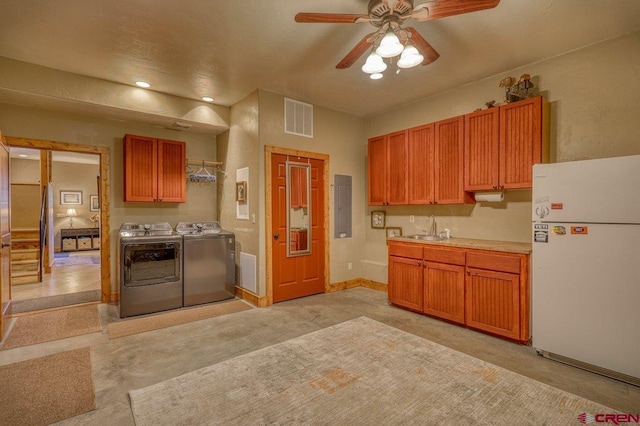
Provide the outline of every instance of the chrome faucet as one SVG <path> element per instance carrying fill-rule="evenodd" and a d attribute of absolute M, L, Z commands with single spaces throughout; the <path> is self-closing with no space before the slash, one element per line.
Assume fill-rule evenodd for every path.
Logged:
<path fill-rule="evenodd" d="M 431 221 L 431 226 L 428 234 L 426 235 L 433 236 L 437 236 L 437 227 L 436 220 L 434 215 L 430 215 L 429 217 Z"/>

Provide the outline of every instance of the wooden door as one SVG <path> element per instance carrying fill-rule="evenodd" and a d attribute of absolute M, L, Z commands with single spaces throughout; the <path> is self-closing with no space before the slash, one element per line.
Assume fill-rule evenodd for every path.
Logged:
<path fill-rule="evenodd" d="M 368 205 L 384 205 L 386 202 L 387 165 L 386 136 L 381 136 L 369 139 L 368 144 Z"/>
<path fill-rule="evenodd" d="M 423 313 L 431 315 L 461 324 L 465 324 L 465 270 L 464 266 L 430 262 L 425 262 L 424 277 L 424 306 Z"/>
<path fill-rule="evenodd" d="M 10 217 L 10 187 L 9 154 L 8 150 L 4 144 L 0 142 L 0 235 L 1 239 L 0 260 L 0 341 L 4 336 L 8 323 L 8 317 L 11 313 L 11 240 Z M 2 135 L 0 133 L 0 140 Z"/>
<path fill-rule="evenodd" d="M 434 128 L 433 124 L 430 124 L 409 129 L 408 134 L 408 188 L 409 192 L 408 199 L 409 204 L 431 204 L 435 201 L 434 192 L 434 182 L 435 178 L 434 161 Z"/>
<path fill-rule="evenodd" d="M 186 145 L 184 142 L 163 140 L 158 140 L 158 163 L 157 170 L 158 172 L 157 181 L 158 194 L 157 201 L 164 202 L 186 202 Z"/>
<path fill-rule="evenodd" d="M 287 257 L 287 242 L 286 169 L 287 155 L 277 154 L 271 154 L 271 165 L 272 229 L 272 265 L 273 301 L 278 302 L 324 292 L 325 251 L 324 182 L 324 161 L 316 159 L 293 157 L 293 161 L 310 163 L 311 190 L 310 199 L 311 219 L 309 223 L 311 238 L 311 253 Z"/>
<path fill-rule="evenodd" d="M 499 108 L 490 108 L 470 114 L 465 115 L 464 156 L 464 172 L 465 182 L 464 187 L 465 191 L 491 190 L 499 189 Z"/>
<path fill-rule="evenodd" d="M 126 135 L 124 139 L 124 151 L 123 155 L 124 163 L 124 201 L 129 201 L 152 202 L 157 200 L 158 189 L 157 186 L 157 158 L 158 156 L 156 139 L 142 136 Z"/>
<path fill-rule="evenodd" d="M 463 147 L 464 121 L 462 116 L 460 116 L 434 123 L 435 129 L 435 203 L 442 204 L 453 204 L 469 202 L 471 198 L 464 192 L 463 171 L 464 166 L 463 157 Z"/>
<path fill-rule="evenodd" d="M 423 269 L 422 262 L 418 260 L 394 256 L 389 256 L 389 265 L 388 296 L 390 303 L 418 312 L 422 312 L 423 308 Z"/>
<path fill-rule="evenodd" d="M 542 116 L 543 100 L 541 96 L 530 99 L 500 106 L 500 171 L 501 189 L 532 188 L 532 164 L 542 163 L 542 146 L 543 124 Z"/>
<path fill-rule="evenodd" d="M 516 274 L 484 270 L 473 268 L 468 268 L 465 286 L 466 294 L 466 324 L 471 327 L 514 339 L 520 340 L 520 276 Z"/>

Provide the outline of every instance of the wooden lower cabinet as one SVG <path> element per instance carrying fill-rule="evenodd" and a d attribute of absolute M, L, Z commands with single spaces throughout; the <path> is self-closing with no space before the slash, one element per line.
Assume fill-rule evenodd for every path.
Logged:
<path fill-rule="evenodd" d="M 423 304 L 423 267 L 421 261 L 414 259 L 393 256 L 389 256 L 389 263 L 388 297 L 390 302 L 396 305 L 418 312 L 422 312 Z"/>
<path fill-rule="evenodd" d="M 529 255 L 457 248 L 435 248 L 429 245 L 389 241 L 389 274 L 388 287 L 389 301 L 394 305 L 524 343 L 528 343 L 530 338 L 529 325 Z"/>
<path fill-rule="evenodd" d="M 514 339 L 520 341 L 520 309 L 519 305 L 520 297 L 519 286 L 520 276 L 515 274 L 470 268 L 467 270 L 466 291 L 466 324 L 471 327 Z"/>
<path fill-rule="evenodd" d="M 465 270 L 464 266 L 453 265 L 429 262 L 425 262 L 424 273 L 424 304 L 423 313 L 438 317 L 461 324 L 465 324 Z"/>

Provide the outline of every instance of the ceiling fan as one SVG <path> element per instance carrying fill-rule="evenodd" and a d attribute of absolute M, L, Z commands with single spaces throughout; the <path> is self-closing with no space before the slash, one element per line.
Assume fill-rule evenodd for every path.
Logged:
<path fill-rule="evenodd" d="M 441 55 L 412 27 L 403 28 L 402 26 L 408 19 L 414 19 L 419 22 L 438 19 L 450 16 L 478 11 L 496 7 L 500 0 L 434 0 L 419 4 L 414 7 L 414 0 L 370 0 L 368 6 L 368 14 L 312 13 L 298 13 L 295 17 L 295 21 L 301 23 L 369 23 L 378 29 L 363 37 L 359 43 L 337 64 L 336 68 L 341 69 L 349 68 L 366 52 L 371 48 L 372 52 L 362 70 L 370 74 L 374 78 L 380 78 L 386 66 L 381 59 L 402 55 L 398 61 L 398 65 L 401 69 L 420 64 L 427 65 L 435 61 Z M 368 67 L 370 60 L 372 65 Z"/>

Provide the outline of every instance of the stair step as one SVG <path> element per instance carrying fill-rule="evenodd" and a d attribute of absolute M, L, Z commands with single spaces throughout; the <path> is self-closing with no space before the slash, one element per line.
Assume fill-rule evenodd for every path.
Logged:
<path fill-rule="evenodd" d="M 11 258 L 12 262 L 14 261 L 29 260 L 38 260 L 40 256 L 40 250 L 37 248 L 33 248 L 31 249 L 12 249 L 11 254 Z"/>
<path fill-rule="evenodd" d="M 15 273 L 15 275 L 12 271 L 11 285 L 16 285 L 29 284 L 38 283 L 39 282 L 37 273 Z"/>
<path fill-rule="evenodd" d="M 41 231 L 37 228 L 14 228 L 11 230 L 11 234 L 12 238 L 20 239 L 23 238 L 39 238 L 40 232 Z"/>
<path fill-rule="evenodd" d="M 40 264 L 39 260 L 26 260 L 22 261 L 12 261 L 11 266 L 12 270 L 12 275 L 14 275 L 13 273 L 20 273 L 25 272 L 30 273 L 37 272 L 39 268 Z"/>

